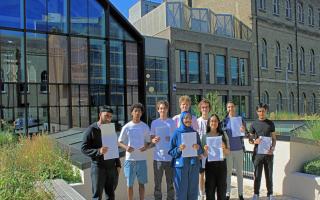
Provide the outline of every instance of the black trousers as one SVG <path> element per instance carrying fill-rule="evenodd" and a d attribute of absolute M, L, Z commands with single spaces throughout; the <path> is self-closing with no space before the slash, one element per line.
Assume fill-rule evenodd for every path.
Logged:
<path fill-rule="evenodd" d="M 253 162 L 255 170 L 254 173 L 254 194 L 258 194 L 259 196 L 260 184 L 261 186 L 262 171 L 264 167 L 265 175 L 267 190 L 267 194 L 268 196 L 273 194 L 273 177 L 272 179 L 273 173 L 273 155 L 265 155 L 257 154 L 253 156 Z"/>
<path fill-rule="evenodd" d="M 227 167 L 226 160 L 222 160 L 224 161 L 214 161 L 210 162 L 206 161 L 205 172 L 205 185 L 206 199 L 209 200 L 215 200 L 215 193 L 217 190 L 217 200 L 225 200 L 226 196 L 227 182 L 226 183 L 227 173 Z"/>
<path fill-rule="evenodd" d="M 118 184 L 118 174 L 117 169 L 115 166 L 111 168 L 107 168 L 99 167 L 95 165 L 92 165 L 91 168 L 92 191 L 93 194 L 92 199 L 95 200 L 102 200 L 103 189 L 104 191 L 105 189 L 106 199 L 109 200 L 115 200 L 115 190 Z"/>

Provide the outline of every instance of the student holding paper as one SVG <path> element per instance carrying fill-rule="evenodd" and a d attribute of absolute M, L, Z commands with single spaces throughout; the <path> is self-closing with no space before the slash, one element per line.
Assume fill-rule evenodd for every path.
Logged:
<path fill-rule="evenodd" d="M 122 129 L 118 141 L 120 147 L 126 149 L 126 155 L 124 165 L 124 174 L 127 180 L 127 184 L 128 188 L 127 190 L 128 196 L 128 200 L 133 200 L 133 187 L 135 178 L 137 178 L 139 185 L 139 194 L 140 200 L 144 200 L 145 190 L 144 186 L 147 182 L 147 158 L 146 151 L 148 147 L 150 142 L 149 127 L 143 122 L 140 119 L 143 113 L 144 109 L 143 105 L 139 103 L 133 104 L 130 108 L 130 112 L 133 119 L 125 125 Z"/>
<path fill-rule="evenodd" d="M 222 122 L 222 128 L 227 134 L 229 138 L 230 148 L 230 153 L 227 157 L 227 187 L 226 200 L 230 200 L 232 168 L 236 168 L 237 180 L 238 192 L 239 200 L 244 200 L 243 195 L 243 157 L 243 152 L 244 148 L 243 137 L 246 130 L 244 121 L 241 116 L 237 116 L 234 102 L 230 101 L 227 104 L 227 110 L 228 114 Z"/>
<path fill-rule="evenodd" d="M 199 130 L 198 130 L 200 137 L 201 142 L 203 137 L 206 133 L 207 129 L 207 121 L 209 117 L 209 113 L 211 110 L 211 106 L 210 101 L 206 100 L 208 99 L 204 99 L 199 102 L 198 107 L 199 110 L 202 116 L 197 119 Z M 205 162 L 206 158 L 202 158 L 202 162 L 201 164 L 199 178 L 199 198 L 200 200 L 204 200 L 205 198 L 205 170 L 204 166 L 201 166 L 206 163 Z"/>
<path fill-rule="evenodd" d="M 260 103 L 256 108 L 257 116 L 258 114 L 258 119 L 251 124 L 249 132 L 250 132 L 249 142 L 255 145 L 254 149 L 253 158 L 252 158 L 254 165 L 255 170 L 254 173 L 254 195 L 252 200 L 259 200 L 259 193 L 263 168 L 264 168 L 266 181 L 267 191 L 268 200 L 274 200 L 273 193 L 273 177 L 272 179 L 273 173 L 273 153 L 275 149 L 276 143 L 276 138 L 275 127 L 274 123 L 270 120 L 266 118 L 266 113 L 269 107 L 265 104 Z"/>
<path fill-rule="evenodd" d="M 152 121 L 151 126 L 151 133 L 152 143 L 155 143 L 153 167 L 154 171 L 154 184 L 155 182 L 154 190 L 154 194 L 155 200 L 162 200 L 161 185 L 164 172 L 166 177 L 167 193 L 167 200 L 174 200 L 173 174 L 173 169 L 172 171 L 171 163 L 172 157 L 168 153 L 170 145 L 170 140 L 176 128 L 175 123 L 171 118 L 168 118 L 169 103 L 165 100 L 161 100 L 157 102 L 156 107 L 159 114 L 160 115 L 158 119 Z"/>
<path fill-rule="evenodd" d="M 172 162 L 174 169 L 174 183 L 176 194 L 176 200 L 196 200 L 198 196 L 198 186 L 200 162 L 199 161 L 199 155 L 202 155 L 203 151 L 201 147 L 200 138 L 196 131 L 191 127 L 192 123 L 192 115 L 188 112 L 182 112 L 180 116 L 180 127 L 176 129 L 171 139 L 170 144 L 170 149 L 168 153 L 172 156 Z"/>
<path fill-rule="evenodd" d="M 92 124 L 84 131 L 83 144 L 82 142 L 81 150 L 84 154 L 90 157 L 92 161 L 91 168 L 91 172 L 92 190 L 93 194 L 92 199 L 95 200 L 102 200 L 103 189 L 106 195 L 109 200 L 115 200 L 115 190 L 117 186 L 118 182 L 118 177 L 121 166 L 119 158 L 104 160 L 104 154 L 107 154 L 108 150 L 108 147 L 102 145 L 101 125 L 111 123 L 112 115 L 113 112 L 112 109 L 106 106 L 101 106 L 99 113 L 99 121 Z"/>
<path fill-rule="evenodd" d="M 221 129 L 219 117 L 214 113 L 208 120 L 207 128 L 207 132 L 202 139 L 202 143 L 204 146 L 205 153 L 204 154 L 206 157 L 216 153 L 211 151 L 214 149 L 220 151 L 218 154 L 222 153 L 224 155 L 218 155 L 218 157 L 211 161 L 207 158 L 205 169 L 205 174 L 206 178 L 205 182 L 206 200 L 215 200 L 216 192 L 217 190 L 217 200 L 225 200 L 226 196 L 226 189 L 227 185 L 226 181 L 227 175 L 227 165 L 225 157 L 229 152 L 229 144 L 228 137 Z M 210 146 L 209 139 L 216 139 L 220 140 L 220 146 Z"/>

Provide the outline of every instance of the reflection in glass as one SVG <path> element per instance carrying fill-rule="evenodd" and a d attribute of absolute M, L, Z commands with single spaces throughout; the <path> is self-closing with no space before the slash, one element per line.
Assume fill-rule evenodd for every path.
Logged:
<path fill-rule="evenodd" d="M 26 4 L 26 29 L 33 30 L 43 31 L 47 31 L 47 7 L 46 0 L 25 0 Z"/>
<path fill-rule="evenodd" d="M 238 63 L 238 58 L 234 57 L 231 57 L 231 77 L 232 85 L 239 85 L 239 78 Z"/>
<path fill-rule="evenodd" d="M 107 71 L 106 60 L 106 49 L 105 42 L 104 40 L 90 39 L 90 83 L 93 84 L 106 84 L 106 80 L 107 76 L 106 71 Z"/>
<path fill-rule="evenodd" d="M 105 12 L 103 7 L 95 0 L 94 1 L 90 0 L 88 2 L 88 9 L 89 13 L 88 15 L 89 31 L 89 35 L 92 36 L 96 36 L 105 37 L 105 29 L 106 31 L 105 24 Z"/>
<path fill-rule="evenodd" d="M 71 33 L 76 34 L 87 35 L 88 33 L 88 0 L 70 0 L 70 17 L 71 25 L 70 23 Z"/>
<path fill-rule="evenodd" d="M 225 66 L 226 68 L 225 63 L 225 56 L 221 55 L 216 55 L 215 64 L 216 62 L 216 78 L 217 84 L 221 84 L 222 85 L 226 84 L 226 81 Z"/>
<path fill-rule="evenodd" d="M 87 39 L 83 38 L 78 38 L 72 37 L 71 40 L 71 81 L 72 83 L 76 83 L 87 84 L 88 82 L 88 60 L 87 58 L 88 56 Z"/>
<path fill-rule="evenodd" d="M 68 1 L 64 0 L 47 0 L 48 2 L 48 8 L 47 23 L 48 28 L 46 29 L 50 32 L 56 32 L 63 33 L 67 33 L 68 28 L 67 17 L 67 7 Z"/>
<path fill-rule="evenodd" d="M 200 68 L 199 57 L 199 53 L 197 52 L 190 52 L 188 53 L 189 71 L 189 83 L 200 83 Z"/>
<path fill-rule="evenodd" d="M 124 52 L 123 44 L 121 41 L 110 41 L 110 78 L 111 84 L 124 84 L 124 59 L 123 50 Z"/>
<path fill-rule="evenodd" d="M 24 28 L 23 21 L 24 21 L 23 18 L 24 15 L 23 10 L 23 1 L 19 0 L 12 0 L 8 1 L 2 0 L 0 2 L 0 26 L 4 27 L 19 28 Z"/>

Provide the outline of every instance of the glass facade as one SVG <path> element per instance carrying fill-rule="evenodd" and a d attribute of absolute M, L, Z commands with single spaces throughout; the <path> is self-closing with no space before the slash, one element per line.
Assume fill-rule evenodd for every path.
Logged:
<path fill-rule="evenodd" d="M 226 69 L 225 56 L 221 55 L 216 55 L 215 57 L 215 61 L 216 77 L 216 83 L 222 85 L 226 84 Z"/>
<path fill-rule="evenodd" d="M 97 120 L 98 114 L 98 106 L 109 104 L 114 110 L 114 120 L 116 124 L 124 124 L 128 119 L 128 107 L 133 103 L 139 102 L 144 103 L 144 87 L 139 87 L 138 80 L 143 79 L 143 38 L 112 8 L 101 4 L 97 1 L 87 0 L 24 0 L 0 1 L 0 55 L 1 89 L 0 98 L 1 118 L 10 122 L 22 119 L 26 128 L 31 120 L 37 122 L 39 132 L 44 129 L 55 132 L 74 127 L 86 127 L 91 123 Z M 165 86 L 158 86 L 157 90 L 161 91 Z"/>
<path fill-rule="evenodd" d="M 188 52 L 188 56 L 189 70 L 189 83 L 200 83 L 200 66 L 199 53 L 197 52 L 190 52 L 192 51 Z"/>
<path fill-rule="evenodd" d="M 169 86 L 168 79 L 168 60 L 169 59 L 160 57 L 146 56 L 145 61 L 145 67 L 146 89 L 146 96 L 147 100 L 146 104 L 147 120 L 148 124 L 151 124 L 151 121 L 159 117 L 156 108 L 156 102 L 163 99 L 164 100 L 168 100 L 168 92 L 169 94 L 168 87 Z"/>

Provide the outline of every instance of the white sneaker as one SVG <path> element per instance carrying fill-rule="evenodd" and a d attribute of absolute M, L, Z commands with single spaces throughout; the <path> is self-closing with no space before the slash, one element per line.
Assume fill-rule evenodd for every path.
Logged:
<path fill-rule="evenodd" d="M 252 200 L 259 200 L 259 196 L 256 194 L 254 194 L 252 198 Z"/>
<path fill-rule="evenodd" d="M 276 200 L 276 198 L 272 195 L 271 194 L 268 198 L 268 200 Z"/>

